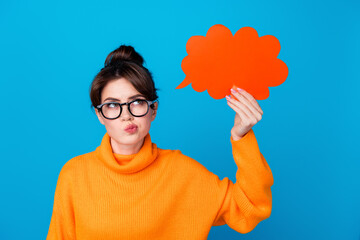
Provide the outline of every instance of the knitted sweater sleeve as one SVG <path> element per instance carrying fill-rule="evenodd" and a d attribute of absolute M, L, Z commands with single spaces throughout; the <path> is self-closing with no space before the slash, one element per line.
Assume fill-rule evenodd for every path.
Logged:
<path fill-rule="evenodd" d="M 58 179 L 56 188 L 55 192 L 53 210 L 48 233 L 46 240 L 75 240 L 75 225 L 72 194 L 73 190 L 73 183 L 71 173 L 70 175 L 71 170 L 69 167 L 69 163 L 66 163 L 60 172 Z"/>
<path fill-rule="evenodd" d="M 236 184 L 227 178 L 221 181 L 218 179 L 217 183 L 221 193 L 219 201 L 221 205 L 213 224 L 215 226 L 227 224 L 231 228 L 241 233 L 247 233 L 254 229 L 259 222 L 269 217 L 271 213 L 272 203 L 271 187 L 273 183 L 273 178 L 272 173 L 264 157 L 260 151 L 253 131 L 251 128 L 248 133 L 240 139 L 236 141 L 230 138 L 232 146 L 232 151 L 235 162 L 238 168 L 236 174 Z"/>

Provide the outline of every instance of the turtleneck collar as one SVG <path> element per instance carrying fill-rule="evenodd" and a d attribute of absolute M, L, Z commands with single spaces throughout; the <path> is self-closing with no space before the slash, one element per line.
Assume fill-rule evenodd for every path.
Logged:
<path fill-rule="evenodd" d="M 133 173 L 140 171 L 145 168 L 153 162 L 156 158 L 158 154 L 158 150 L 156 144 L 151 142 L 150 134 L 148 133 L 145 137 L 144 143 L 138 153 L 129 155 L 124 155 L 113 153 L 110 141 L 110 136 L 106 132 L 100 146 L 96 148 L 95 152 L 101 161 L 108 167 L 117 172 L 126 174 Z"/>

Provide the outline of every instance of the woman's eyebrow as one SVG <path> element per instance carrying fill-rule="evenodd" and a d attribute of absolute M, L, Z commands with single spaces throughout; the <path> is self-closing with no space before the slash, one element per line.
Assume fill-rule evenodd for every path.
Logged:
<path fill-rule="evenodd" d="M 144 96 L 140 94 L 136 94 L 136 95 L 129 97 L 128 100 L 130 100 L 134 99 L 138 97 L 142 97 Z M 120 99 L 115 98 L 111 97 L 109 97 L 105 99 L 104 102 L 108 100 L 115 101 L 119 101 L 120 103 Z"/>
<path fill-rule="evenodd" d="M 105 99 L 104 102 L 108 100 L 115 101 L 121 101 L 119 99 L 111 97 L 109 97 Z"/>
<path fill-rule="evenodd" d="M 129 97 L 128 100 L 134 99 L 138 97 L 144 97 L 144 96 L 140 94 L 136 94 L 136 95 Z"/>

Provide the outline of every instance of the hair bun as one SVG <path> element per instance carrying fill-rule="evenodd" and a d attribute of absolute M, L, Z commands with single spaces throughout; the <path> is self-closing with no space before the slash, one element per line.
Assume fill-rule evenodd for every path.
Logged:
<path fill-rule="evenodd" d="M 124 61 L 128 61 L 133 62 L 141 66 L 142 66 L 144 61 L 140 54 L 138 54 L 132 46 L 121 45 L 121 46 L 110 53 L 109 54 L 106 59 L 104 65 L 106 66 L 104 67 L 117 65 L 120 63 Z"/>

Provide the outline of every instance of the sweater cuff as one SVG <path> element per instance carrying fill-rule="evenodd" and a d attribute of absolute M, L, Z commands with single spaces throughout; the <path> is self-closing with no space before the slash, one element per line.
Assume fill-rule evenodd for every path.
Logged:
<path fill-rule="evenodd" d="M 234 154 L 238 154 L 236 152 L 240 151 L 241 152 L 246 152 L 249 154 L 253 154 L 255 153 L 250 153 L 254 151 L 255 150 L 256 151 L 260 150 L 258 149 L 259 147 L 254 132 L 251 128 L 241 139 L 234 141 L 231 135 L 230 140 L 233 147 L 234 152 L 235 150 Z"/>
<path fill-rule="evenodd" d="M 252 127 L 243 137 L 238 140 L 234 140 L 231 135 L 230 138 L 231 143 L 236 143 L 244 141 L 245 141 L 245 142 L 250 140 L 248 139 L 254 137 L 254 133 Z"/>
<path fill-rule="evenodd" d="M 254 130 L 250 129 L 243 137 L 236 141 L 230 137 L 230 139 L 233 151 L 233 155 L 236 156 L 242 156 L 242 158 L 247 157 L 251 159 L 258 154 L 259 154 L 259 146 L 255 136 Z"/>

